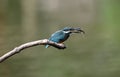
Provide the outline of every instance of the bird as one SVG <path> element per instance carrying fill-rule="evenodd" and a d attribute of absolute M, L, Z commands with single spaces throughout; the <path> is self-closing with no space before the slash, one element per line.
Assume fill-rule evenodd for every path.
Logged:
<path fill-rule="evenodd" d="M 70 27 L 66 27 L 62 29 L 57 31 L 50 36 L 49 41 L 51 41 L 57 43 L 62 43 L 67 40 L 72 33 L 82 33 L 80 32 L 85 33 L 82 29 L 81 31 L 81 28 L 76 28 Z M 48 48 L 50 45 L 47 44 L 45 47 L 46 48 Z"/>

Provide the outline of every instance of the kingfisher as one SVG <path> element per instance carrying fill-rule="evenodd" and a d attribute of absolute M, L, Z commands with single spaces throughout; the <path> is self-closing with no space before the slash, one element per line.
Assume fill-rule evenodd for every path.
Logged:
<path fill-rule="evenodd" d="M 81 31 L 81 28 L 76 28 L 70 27 L 66 27 L 62 29 L 58 31 L 57 31 L 51 35 L 51 38 L 50 36 L 49 41 L 52 41 L 58 43 L 62 43 L 67 40 L 72 33 L 82 33 L 80 32 L 85 33 L 82 29 Z M 51 45 L 46 45 L 45 48 L 47 48 Z"/>

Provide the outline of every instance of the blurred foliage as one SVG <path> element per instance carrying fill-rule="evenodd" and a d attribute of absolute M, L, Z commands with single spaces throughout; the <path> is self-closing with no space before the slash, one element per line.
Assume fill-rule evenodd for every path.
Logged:
<path fill-rule="evenodd" d="M 1 0 L 0 3 L 0 30 L 0 48 L 1 50 L 0 55 L 4 54 L 15 47 L 20 45 L 21 44 L 31 41 L 45 38 L 49 38 L 50 35 L 57 30 L 69 25 L 70 26 L 77 27 L 81 27 L 87 33 L 84 35 L 80 34 L 82 35 L 77 34 L 71 35 L 70 39 L 69 39 L 64 43 L 67 45 L 67 49 L 63 50 L 59 50 L 52 47 L 51 47 L 47 49 L 43 46 L 39 46 L 27 49 L 20 53 L 16 55 L 15 55 L 4 62 L 0 64 L 0 77 L 120 77 L 120 68 L 119 70 L 120 64 L 120 37 L 119 32 L 120 24 L 119 19 L 120 19 L 119 0 L 99 0 L 97 1 L 93 0 L 75 0 L 74 2 L 71 0 L 57 0 L 55 1 L 56 3 L 51 3 L 55 0 L 44 0 L 33 0 L 29 1 L 25 0 Z M 81 1 L 82 4 L 79 5 L 79 1 Z M 57 8 L 57 4 L 57 2 L 60 7 Z"/>
<path fill-rule="evenodd" d="M 6 7 L 7 11 L 5 12 L 7 12 L 6 16 L 7 14 L 8 25 L 17 25 L 19 26 L 20 25 L 21 21 L 21 6 L 20 2 L 22 1 L 19 0 L 6 0 L 7 4 Z M 18 24 L 19 24 L 19 25 L 18 25 Z"/>

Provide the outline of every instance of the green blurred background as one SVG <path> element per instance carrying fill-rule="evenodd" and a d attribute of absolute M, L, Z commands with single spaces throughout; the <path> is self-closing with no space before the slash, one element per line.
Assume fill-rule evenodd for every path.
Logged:
<path fill-rule="evenodd" d="M 2 63 L 0 65 L 0 77 L 120 77 L 120 29 L 120 0 L 0 0 L 0 52 L 0 56 L 1 56 L 11 50 L 15 47 L 27 42 L 47 38 L 54 32 L 58 30 L 67 26 L 77 27 L 81 27 L 86 33 L 85 35 L 75 34 L 71 36 L 71 38 L 66 41 L 67 49 L 63 50 L 59 50 L 55 48 L 51 47 L 47 49 L 42 46 L 38 46 L 30 48 L 24 50 L 20 53 L 13 56 Z"/>

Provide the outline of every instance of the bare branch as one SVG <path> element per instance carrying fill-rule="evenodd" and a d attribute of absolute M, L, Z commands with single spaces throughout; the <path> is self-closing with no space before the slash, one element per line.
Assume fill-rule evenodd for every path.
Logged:
<path fill-rule="evenodd" d="M 42 39 L 44 40 L 39 40 L 26 43 L 14 48 L 13 50 L 12 50 L 0 57 L 0 63 L 7 59 L 8 58 L 20 52 L 24 49 L 35 46 L 40 45 L 46 45 L 46 44 L 50 45 L 59 49 L 65 49 L 66 48 L 64 44 L 61 44 L 50 41 L 47 39 Z"/>

